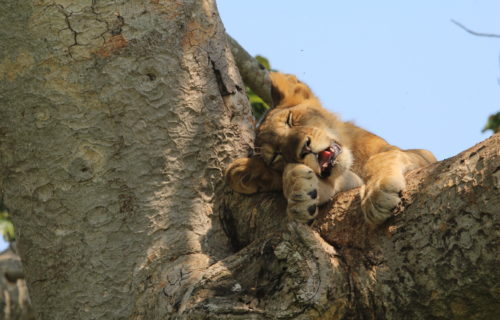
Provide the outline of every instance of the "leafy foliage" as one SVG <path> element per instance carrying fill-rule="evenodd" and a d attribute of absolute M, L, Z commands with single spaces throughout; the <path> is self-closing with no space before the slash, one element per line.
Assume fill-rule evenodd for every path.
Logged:
<path fill-rule="evenodd" d="M 248 87 L 246 87 L 246 93 L 252 108 L 252 113 L 256 121 L 258 121 L 264 114 L 269 108 L 269 106 L 256 94 Z"/>
<path fill-rule="evenodd" d="M 252 113 L 257 122 L 270 107 L 256 94 L 248 87 L 246 87 L 246 92 L 252 108 Z M 269 61 L 265 57 L 258 55 L 255 58 L 259 63 L 269 71 L 272 71 Z"/>
<path fill-rule="evenodd" d="M 271 69 L 271 67 L 270 63 L 268 59 L 260 55 L 258 55 L 254 58 L 267 70 L 270 71 L 275 71 Z"/>
<path fill-rule="evenodd" d="M 15 236 L 14 227 L 11 220 L 9 213 L 0 205 L 0 232 L 3 236 L 6 241 L 11 242 L 15 240 Z"/>
<path fill-rule="evenodd" d="M 482 131 L 483 132 L 487 131 L 488 130 L 492 130 L 494 134 L 495 133 L 500 132 L 500 112 L 495 113 L 497 114 L 490 115 L 485 126 Z"/>

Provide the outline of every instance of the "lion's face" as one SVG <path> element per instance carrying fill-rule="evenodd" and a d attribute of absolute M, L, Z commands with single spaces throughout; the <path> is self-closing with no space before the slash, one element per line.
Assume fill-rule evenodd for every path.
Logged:
<path fill-rule="evenodd" d="M 320 192 L 319 198 L 328 199 L 337 182 L 337 178 L 341 178 L 351 168 L 353 156 L 348 146 L 349 141 L 342 141 L 340 137 L 345 136 L 343 123 L 322 107 L 320 102 L 314 95 L 308 86 L 298 80 L 295 76 L 278 73 L 271 73 L 273 102 L 275 106 L 267 115 L 258 129 L 255 143 L 257 156 L 249 158 L 241 158 L 233 161 L 226 171 L 226 179 L 232 189 L 245 194 L 250 194 L 261 191 L 281 190 L 283 173 L 287 164 L 303 164 L 309 167 L 322 181 L 329 191 Z"/>
<path fill-rule="evenodd" d="M 333 177 L 348 169 L 352 163 L 350 153 L 343 145 L 334 127 L 335 119 L 323 109 L 310 104 L 311 102 L 305 101 L 304 103 L 288 108 L 280 108 L 270 111 L 261 125 L 257 133 L 256 146 L 266 164 L 275 171 L 282 172 L 287 163 L 303 163 L 312 169 L 318 177 L 323 178 Z"/>

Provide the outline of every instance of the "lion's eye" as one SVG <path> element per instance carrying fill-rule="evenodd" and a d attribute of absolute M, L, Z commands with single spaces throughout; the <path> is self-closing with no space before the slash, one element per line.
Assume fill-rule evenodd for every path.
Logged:
<path fill-rule="evenodd" d="M 293 116 L 291 112 L 290 112 L 287 118 L 286 123 L 287 126 L 292 127 L 293 125 Z"/>
<path fill-rule="evenodd" d="M 270 162 L 270 164 L 273 164 L 281 160 L 282 156 L 281 153 L 275 153 L 272 158 Z"/>

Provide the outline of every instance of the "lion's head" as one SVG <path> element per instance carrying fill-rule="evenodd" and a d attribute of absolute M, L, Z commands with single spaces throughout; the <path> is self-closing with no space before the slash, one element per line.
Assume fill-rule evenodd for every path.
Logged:
<path fill-rule="evenodd" d="M 273 88 L 273 97 L 275 104 L 275 108 L 269 111 L 257 130 L 255 145 L 256 156 L 249 159 L 238 159 L 230 165 L 226 175 L 229 183 L 234 190 L 243 193 L 253 193 L 260 191 L 281 189 L 281 175 L 287 163 L 302 163 L 311 168 L 320 179 L 327 180 L 334 178 L 350 168 L 352 161 L 351 153 L 341 140 L 343 125 L 338 119 L 323 108 L 308 86 L 298 80 L 294 76 L 277 73 L 271 73 Z M 266 181 L 263 186 L 262 181 Z"/>

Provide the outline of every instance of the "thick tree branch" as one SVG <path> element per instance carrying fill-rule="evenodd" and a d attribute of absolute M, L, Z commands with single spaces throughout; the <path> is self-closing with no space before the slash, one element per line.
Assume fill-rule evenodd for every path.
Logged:
<path fill-rule="evenodd" d="M 272 106 L 271 88 L 271 81 L 267 70 L 253 57 L 235 40 L 231 36 L 227 35 L 227 38 L 231 48 L 231 51 L 234 57 L 244 83 L 248 86 L 265 102 L 270 106 Z"/>
<path fill-rule="evenodd" d="M 409 173 L 407 189 L 404 194 L 404 211 L 376 230 L 370 230 L 364 224 L 359 205 L 359 190 L 355 189 L 338 195 L 331 204 L 323 208 L 312 228 L 286 221 L 283 198 L 278 194 L 261 194 L 249 197 L 228 192 L 226 201 L 221 209 L 223 221 L 236 249 L 245 247 L 235 255 L 211 267 L 184 300 L 183 315 L 192 320 L 208 311 L 231 319 L 252 314 L 257 318 L 297 318 L 360 319 L 390 318 L 491 319 L 498 311 L 498 300 L 494 288 L 499 281 L 497 245 L 500 175 L 500 134 L 494 136 L 457 156 Z M 281 301 L 287 301 L 287 305 L 281 309 Z M 209 308 L 216 305 L 218 310 Z"/>

